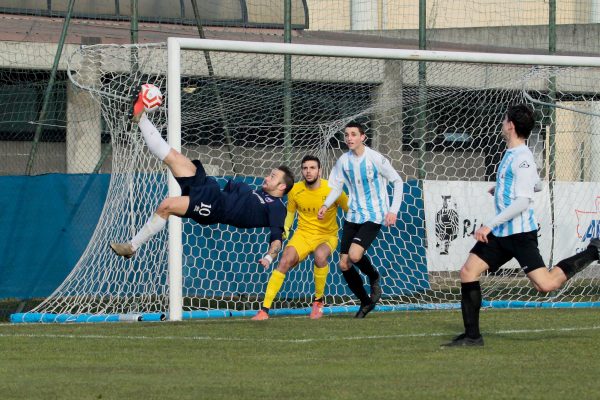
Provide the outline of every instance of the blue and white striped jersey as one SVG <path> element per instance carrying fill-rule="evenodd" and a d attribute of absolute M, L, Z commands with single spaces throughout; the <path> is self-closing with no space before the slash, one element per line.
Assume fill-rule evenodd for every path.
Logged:
<path fill-rule="evenodd" d="M 358 158 L 352 151 L 348 151 L 340 157 L 333 168 L 329 177 L 329 185 L 332 189 L 331 195 L 327 197 L 325 204 L 328 208 L 337 199 L 332 197 L 341 193 L 344 184 L 347 188 L 349 197 L 348 211 L 346 215 L 346 220 L 355 223 L 364 223 L 368 221 L 380 224 L 384 223 L 385 215 L 389 212 L 398 213 L 403 193 L 403 181 L 397 172 L 382 154 L 365 146 L 365 152 Z M 388 182 L 392 182 L 394 186 L 393 200 L 390 207 L 387 189 Z"/>
<path fill-rule="evenodd" d="M 496 216 L 509 206 L 518 197 L 525 197 L 533 200 L 534 196 L 534 188 L 539 179 L 533 154 L 527 145 L 523 144 L 506 151 L 498 167 L 494 198 Z M 537 223 L 532 206 L 533 202 L 530 202 L 529 207 L 512 219 L 493 228 L 493 234 L 499 237 L 503 237 L 515 234 L 533 231 L 538 229 Z"/>

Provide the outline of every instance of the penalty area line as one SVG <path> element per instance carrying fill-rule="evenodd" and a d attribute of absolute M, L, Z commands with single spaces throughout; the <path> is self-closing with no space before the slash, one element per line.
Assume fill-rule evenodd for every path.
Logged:
<path fill-rule="evenodd" d="M 424 337 L 433 337 L 450 336 L 454 333 L 441 332 L 425 333 L 413 333 L 390 335 L 341 336 L 335 336 L 315 338 L 289 339 L 263 338 L 243 338 L 211 336 L 158 336 L 136 335 L 123 335 L 63 334 L 15 333 L 0 333 L 0 338 L 31 338 L 70 339 L 109 340 L 119 339 L 124 340 L 177 341 L 175 340 L 192 341 L 218 341 L 241 342 L 268 342 L 291 343 L 305 343 L 322 342 L 346 340 L 381 340 Z M 503 335 L 552 332 L 568 332 L 581 331 L 600 330 L 600 326 L 547 328 L 533 329 L 508 330 L 488 331 L 482 333 L 485 335 Z"/>

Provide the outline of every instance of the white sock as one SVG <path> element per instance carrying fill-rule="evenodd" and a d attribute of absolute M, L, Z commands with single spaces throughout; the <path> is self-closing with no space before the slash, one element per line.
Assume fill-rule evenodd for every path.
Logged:
<path fill-rule="evenodd" d="M 138 125 L 142 133 L 143 138 L 150 152 L 162 161 L 165 159 L 172 147 L 163 139 L 158 131 L 151 121 L 147 117 L 145 112 L 138 123 Z"/>
<path fill-rule="evenodd" d="M 134 250 L 136 250 L 142 245 L 148 241 L 152 237 L 159 232 L 166 226 L 167 220 L 161 217 L 155 213 L 151 217 L 137 234 L 132 238 L 131 243 Z"/>

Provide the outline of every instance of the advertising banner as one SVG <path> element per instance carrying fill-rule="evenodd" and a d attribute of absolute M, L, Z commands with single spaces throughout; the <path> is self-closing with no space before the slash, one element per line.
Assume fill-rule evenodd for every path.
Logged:
<path fill-rule="evenodd" d="M 428 181 L 424 181 L 424 196 L 427 242 L 427 263 L 429 271 L 459 271 L 475 242 L 473 234 L 482 224 L 492 218 L 495 214 L 493 197 L 488 191 L 495 186 L 493 182 Z M 539 227 L 538 236 L 540 250 L 544 260 L 548 260 L 551 246 L 550 203 L 547 195 L 548 191 L 547 184 L 541 192 L 536 193 L 534 201 L 534 210 Z M 519 268 L 518 263 L 514 259 L 502 268 Z"/>
<path fill-rule="evenodd" d="M 555 263 L 586 248 L 591 238 L 600 237 L 600 183 L 594 182 L 556 182 L 555 187 L 555 233 L 556 237 L 552 262 Z"/>

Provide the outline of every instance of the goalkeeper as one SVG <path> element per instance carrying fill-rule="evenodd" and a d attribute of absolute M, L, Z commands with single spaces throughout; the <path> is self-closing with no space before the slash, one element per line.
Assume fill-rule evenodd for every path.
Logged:
<path fill-rule="evenodd" d="M 133 104 L 132 121 L 137 122 L 149 151 L 168 166 L 181 188 L 182 195 L 177 197 L 169 197 L 163 200 L 155 212 L 137 234 L 128 243 L 110 243 L 111 248 L 118 255 L 130 259 L 140 247 L 165 227 L 169 216 L 190 218 L 202 225 L 221 223 L 240 228 L 270 227 L 270 246 L 268 252 L 258 261 L 263 265 L 268 266 L 281 250 L 286 208 L 281 198 L 290 191 L 294 184 L 293 174 L 287 166 L 280 166 L 274 169 L 265 177 L 261 190 L 254 190 L 246 183 L 229 180 L 222 191 L 214 177 L 207 176 L 201 162 L 197 160 L 192 161 L 174 149 L 163 139 L 158 131 L 145 114 L 141 96 Z"/>
<path fill-rule="evenodd" d="M 321 164 L 318 158 L 309 154 L 301 160 L 301 171 L 303 180 L 295 184 L 288 196 L 287 215 L 285 222 L 285 231 L 289 232 L 296 214 L 298 214 L 298 226 L 284 250 L 280 261 L 276 269 L 271 273 L 261 310 L 251 319 L 256 320 L 265 320 L 269 318 L 268 312 L 285 279 L 287 272 L 296 266 L 312 252 L 314 256 L 314 271 L 315 295 L 310 315 L 310 319 L 319 319 L 323 314 L 323 301 L 324 291 L 329 270 L 328 259 L 337 247 L 338 241 L 338 227 L 336 216 L 338 207 L 348 211 L 348 199 L 345 193 L 341 194 L 335 203 L 337 207 L 331 207 L 321 221 L 317 217 L 318 209 L 331 190 L 326 179 L 321 179 Z"/>

